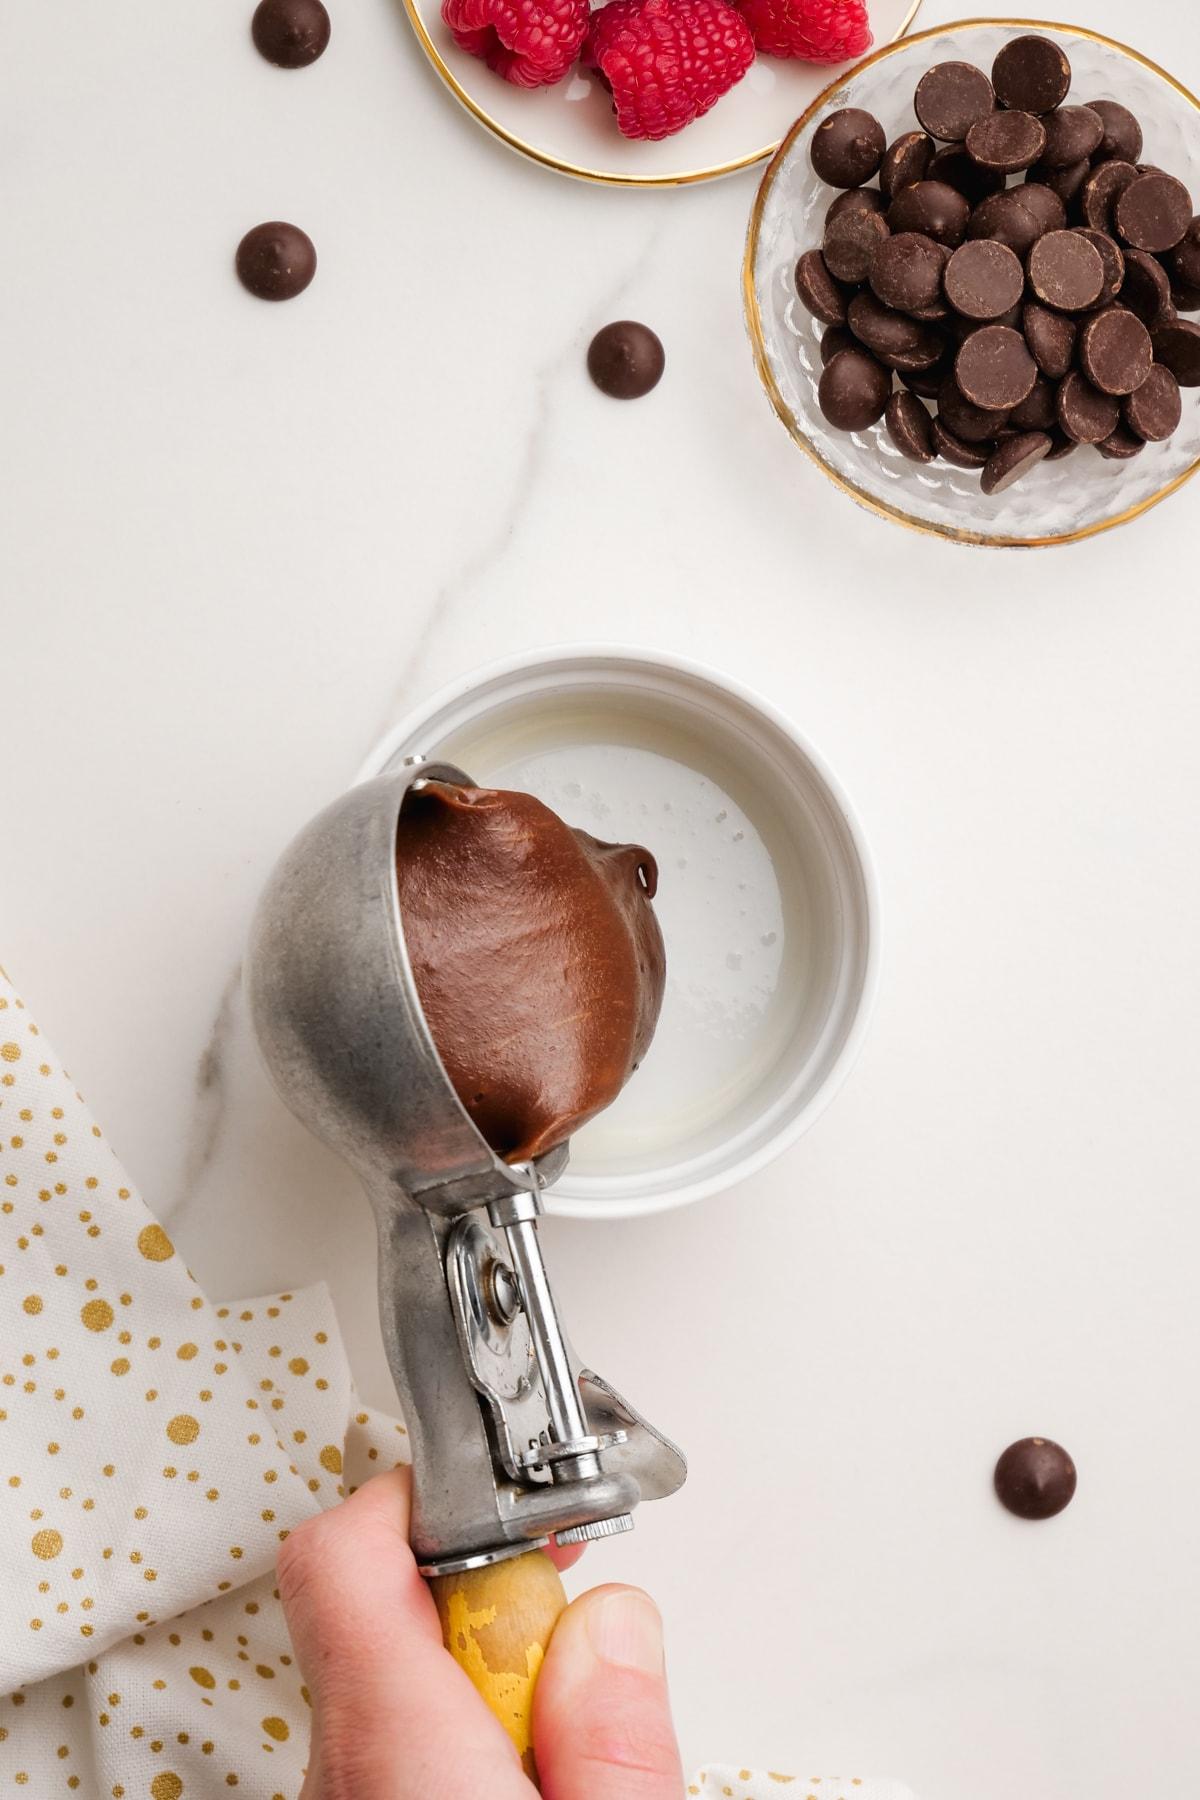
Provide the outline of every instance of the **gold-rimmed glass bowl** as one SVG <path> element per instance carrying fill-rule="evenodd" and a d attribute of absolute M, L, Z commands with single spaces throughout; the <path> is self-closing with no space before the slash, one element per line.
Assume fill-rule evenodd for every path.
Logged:
<path fill-rule="evenodd" d="M 1145 132 L 1144 158 L 1180 177 L 1200 200 L 1200 102 L 1168 73 L 1127 47 L 1085 29 L 1035 20 L 973 20 L 916 34 L 875 54 L 829 86 L 795 125 L 764 173 L 751 216 L 744 266 L 745 315 L 758 369 L 770 402 L 798 445 L 845 492 L 876 512 L 919 530 L 962 542 L 990 545 L 1037 545 L 1071 542 L 1135 518 L 1179 488 L 1200 466 L 1200 393 L 1185 389 L 1183 422 L 1172 438 L 1125 461 L 1108 461 L 1089 448 L 1040 466 L 1003 494 L 983 496 L 978 475 L 940 461 L 920 466 L 901 457 L 881 424 L 862 433 L 844 434 L 829 426 L 817 404 L 822 326 L 806 311 L 794 288 L 794 267 L 801 253 L 821 242 L 824 215 L 834 193 L 814 175 L 809 155 L 812 136 L 824 117 L 845 106 L 861 107 L 879 118 L 890 139 L 915 125 L 913 93 L 922 72 L 945 59 L 970 61 L 989 71 L 999 47 L 1022 31 L 1037 31 L 1061 43 L 1073 65 L 1070 103 L 1111 96 L 1137 114 Z"/>

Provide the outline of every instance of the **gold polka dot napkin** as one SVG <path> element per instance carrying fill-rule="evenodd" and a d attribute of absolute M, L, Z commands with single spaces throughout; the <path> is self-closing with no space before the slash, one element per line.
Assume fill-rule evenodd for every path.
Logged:
<path fill-rule="evenodd" d="M 406 1455 L 403 1426 L 359 1405 L 325 1288 L 221 1305 L 207 1300 L 120 1166 L 67 1075 L 0 969 L 0 1682 L 0 1792 L 26 1787 L 33 1800 L 210 1800 L 236 1789 L 245 1800 L 298 1800 L 307 1753 L 310 1715 L 274 1585 L 274 1557 L 291 1527 Z M 713 1767 L 696 1773 L 688 1793 L 756 1800 L 785 1792 L 820 1800 L 912 1800 L 904 1788 L 853 1778 L 808 1778 Z"/>

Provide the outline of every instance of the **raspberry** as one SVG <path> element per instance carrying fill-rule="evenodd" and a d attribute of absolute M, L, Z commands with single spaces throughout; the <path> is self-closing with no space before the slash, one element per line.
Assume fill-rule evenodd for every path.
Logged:
<path fill-rule="evenodd" d="M 750 27 L 758 50 L 769 55 L 821 63 L 839 63 L 861 57 L 873 42 L 865 0 L 738 0 L 739 7 Z"/>
<path fill-rule="evenodd" d="M 707 112 L 744 75 L 754 59 L 754 47 L 749 28 L 739 12 L 722 0 L 613 0 L 593 14 L 582 54 L 583 66 L 595 69 L 612 94 L 619 131 L 628 138 L 658 140 L 675 133 Z"/>
<path fill-rule="evenodd" d="M 443 0 L 442 16 L 458 46 L 485 61 L 492 70 L 514 85 L 530 89 L 560 82 L 576 59 L 588 27 L 589 0 Z"/>

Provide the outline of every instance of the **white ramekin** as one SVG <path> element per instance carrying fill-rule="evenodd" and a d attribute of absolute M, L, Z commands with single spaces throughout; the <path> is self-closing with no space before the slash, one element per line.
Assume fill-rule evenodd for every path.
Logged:
<path fill-rule="evenodd" d="M 864 1040 L 878 978 L 878 893 L 871 859 L 860 825 L 837 780 L 801 733 L 768 702 L 719 673 L 672 655 L 611 646 L 590 646 L 522 654 L 479 670 L 433 696 L 394 726 L 372 752 L 358 778 L 367 780 L 413 752 L 457 760 L 457 745 L 471 745 L 472 757 L 462 763 L 482 783 L 494 779 L 487 765 L 488 728 L 507 722 L 558 716 L 577 703 L 594 719 L 610 712 L 616 744 L 632 717 L 674 722 L 690 741 L 711 748 L 725 767 L 736 768 L 745 795 L 770 794 L 776 841 L 781 825 L 797 855 L 805 896 L 821 896 L 805 973 L 804 1024 L 781 1050 L 760 1097 L 742 1098 L 726 1132 L 718 1121 L 699 1151 L 690 1143 L 659 1143 L 646 1165 L 592 1173 L 570 1167 L 546 1197 L 548 1212 L 587 1219 L 637 1216 L 675 1207 L 731 1187 L 766 1166 L 815 1122 L 846 1077 Z"/>

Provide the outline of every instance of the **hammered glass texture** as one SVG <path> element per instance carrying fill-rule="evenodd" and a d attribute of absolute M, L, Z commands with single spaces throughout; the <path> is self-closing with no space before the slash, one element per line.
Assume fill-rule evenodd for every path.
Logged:
<path fill-rule="evenodd" d="M 810 164 L 810 140 L 822 119 L 843 106 L 861 107 L 881 119 L 889 140 L 916 125 L 912 95 L 924 69 L 943 60 L 968 60 L 989 71 L 998 48 L 1015 34 L 1010 27 L 960 26 L 899 48 L 838 86 L 763 179 L 768 185 L 752 272 L 766 359 L 799 436 L 826 467 L 870 497 L 925 525 L 993 540 L 1067 537 L 1094 528 L 1148 502 L 1200 460 L 1200 390 L 1184 389 L 1184 419 L 1173 437 L 1126 462 L 1109 461 L 1085 447 L 1061 461 L 1041 465 L 1014 487 L 989 499 L 982 494 L 978 474 L 959 470 L 942 461 L 920 466 L 902 458 L 881 424 L 859 434 L 836 433 L 823 418 L 817 403 L 822 326 L 810 316 L 796 294 L 793 272 L 800 253 L 821 243 L 824 214 L 835 192 L 817 179 Z M 1048 27 L 1044 33 L 1062 44 L 1073 65 L 1070 102 L 1116 97 L 1139 117 L 1146 135 L 1143 156 L 1186 181 L 1196 202 L 1200 194 L 1200 114 L 1191 98 L 1118 48 Z"/>

